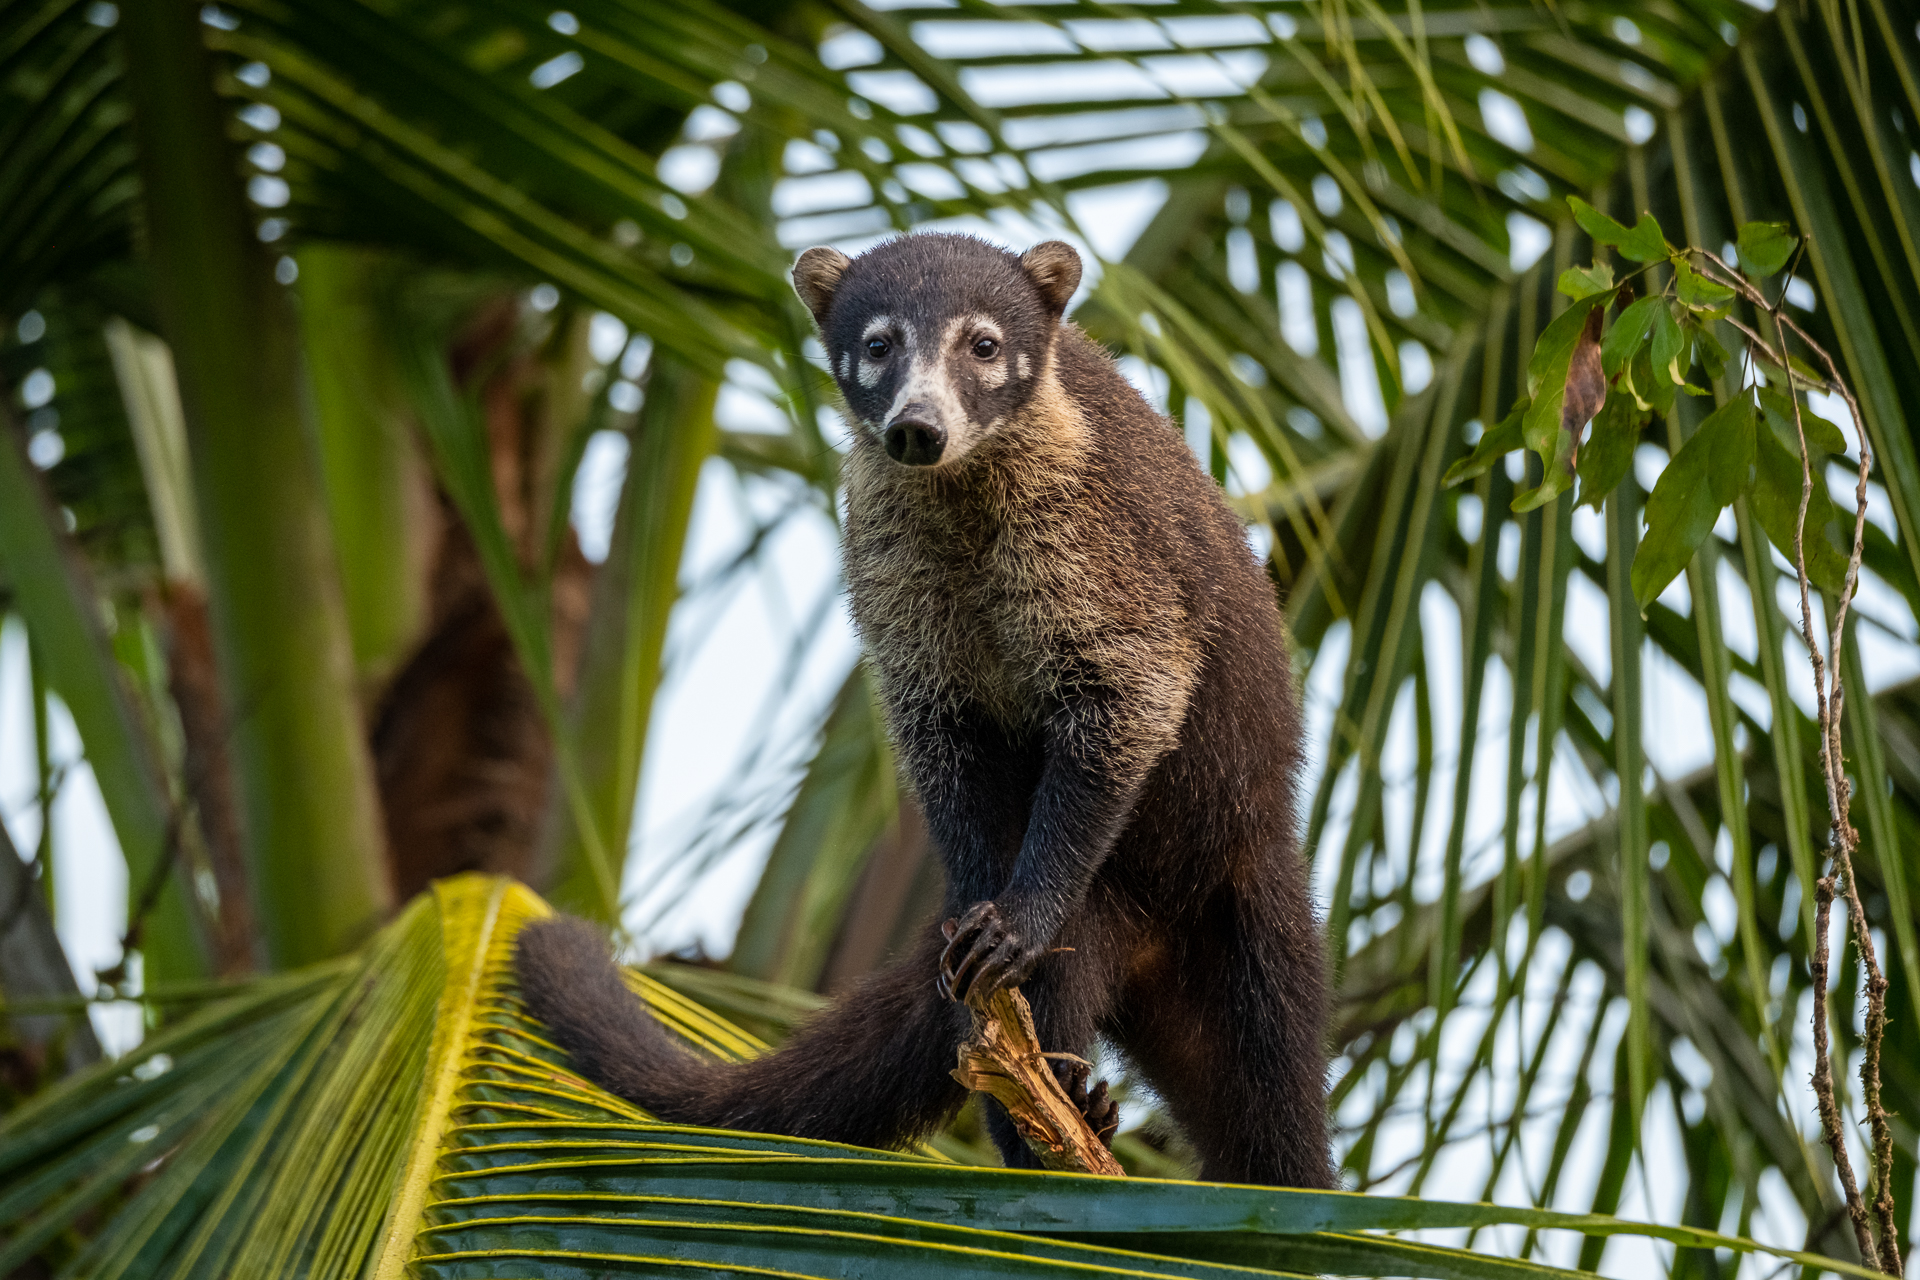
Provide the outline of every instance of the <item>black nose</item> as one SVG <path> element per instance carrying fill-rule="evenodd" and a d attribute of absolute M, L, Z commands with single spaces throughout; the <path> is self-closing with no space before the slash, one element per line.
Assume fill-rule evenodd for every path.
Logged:
<path fill-rule="evenodd" d="M 884 440 L 888 456 L 897 462 L 914 466 L 929 466 L 939 462 L 947 437 L 945 430 L 931 421 L 929 416 L 912 405 L 890 424 L 885 433 Z"/>

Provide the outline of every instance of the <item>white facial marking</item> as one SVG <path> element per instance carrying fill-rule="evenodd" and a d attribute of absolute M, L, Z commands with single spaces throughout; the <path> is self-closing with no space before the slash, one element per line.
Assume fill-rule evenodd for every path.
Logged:
<path fill-rule="evenodd" d="M 888 363 L 887 359 L 875 360 L 865 353 L 866 343 L 893 330 L 898 330 L 896 349 L 888 354 L 894 359 L 904 358 L 913 348 L 913 327 L 905 322 L 896 323 L 890 316 L 880 315 L 871 319 L 862 331 L 861 344 L 862 349 L 856 379 L 861 386 L 870 389 L 878 385 L 885 375 Z"/>
<path fill-rule="evenodd" d="M 1032 375 L 1028 355 L 1024 352 L 1017 355 L 1016 362 L 1017 376 L 1024 381 Z"/>
<path fill-rule="evenodd" d="M 965 317 L 964 323 L 973 340 L 984 337 L 1000 342 L 1004 341 L 1003 330 L 989 317 L 978 312 Z"/>
<path fill-rule="evenodd" d="M 1005 384 L 1008 376 L 1008 367 L 1003 353 L 987 360 L 981 360 L 972 354 L 972 347 L 981 339 L 989 339 L 999 344 L 1004 344 L 1004 333 L 990 317 L 976 313 L 965 318 L 963 340 L 966 345 L 968 358 L 973 361 L 975 375 L 983 386 L 989 389 L 996 389 Z"/>
<path fill-rule="evenodd" d="M 954 387 L 948 360 L 967 320 L 960 316 L 949 322 L 942 341 L 915 353 L 905 379 L 886 414 L 886 421 L 891 424 L 910 403 L 923 403 L 929 406 L 949 435 L 944 456 L 949 459 L 963 456 L 977 432 L 964 403 Z"/>
<path fill-rule="evenodd" d="M 851 352 L 841 352 L 839 368 L 839 377 L 843 380 L 851 379 Z"/>

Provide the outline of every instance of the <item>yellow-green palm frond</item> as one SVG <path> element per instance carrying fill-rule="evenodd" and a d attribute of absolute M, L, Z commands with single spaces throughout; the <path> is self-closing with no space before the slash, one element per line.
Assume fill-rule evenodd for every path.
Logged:
<path fill-rule="evenodd" d="M 73 1079 L 12 1115 L 0 1132 L 0 1271 L 65 1239 L 71 1246 L 64 1273 L 92 1277 L 568 1277 L 650 1275 L 1230 1276 L 1383 1272 L 1440 1277 L 1542 1276 L 1572 1273 L 1423 1243 L 1402 1232 L 1508 1223 L 1602 1235 L 1633 1231 L 1697 1247 L 1755 1248 L 1708 1233 L 1537 1211 L 1333 1193 L 974 1168 L 924 1156 L 662 1123 L 581 1079 L 517 1000 L 511 962 L 517 930 L 550 908 L 515 881 L 471 874 L 439 883 L 351 958 L 247 985 L 152 1038 L 129 1058 Z M 762 1044 L 668 987 L 637 973 L 630 980 L 664 1024 L 698 1048 L 729 1059 L 762 1051 Z"/>

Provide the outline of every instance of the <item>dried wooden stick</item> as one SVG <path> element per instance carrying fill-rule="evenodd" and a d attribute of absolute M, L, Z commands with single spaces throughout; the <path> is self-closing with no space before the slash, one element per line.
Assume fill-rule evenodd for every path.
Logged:
<path fill-rule="evenodd" d="M 987 1094 L 1004 1107 L 1030 1148 L 1046 1169 L 1125 1177 L 1123 1169 L 1069 1098 L 1053 1072 L 1049 1056 L 1041 1051 L 1028 1003 L 1015 987 L 996 991 L 983 1008 L 968 1002 L 973 1021 L 973 1035 L 960 1047 L 958 1064 L 951 1075 L 968 1090 Z"/>

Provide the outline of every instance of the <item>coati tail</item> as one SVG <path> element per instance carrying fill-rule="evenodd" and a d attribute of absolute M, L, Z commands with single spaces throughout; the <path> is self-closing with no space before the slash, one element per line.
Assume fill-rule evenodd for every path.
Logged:
<path fill-rule="evenodd" d="M 558 916 L 529 924 L 518 937 L 516 964 L 522 997 L 590 1080 L 663 1119 L 693 1119 L 685 1114 L 698 1095 L 697 1082 L 720 1065 L 692 1054 L 652 1017 L 643 1002 L 623 982 L 602 930 L 578 918 Z"/>
<path fill-rule="evenodd" d="M 867 979 L 796 1031 L 778 1051 L 747 1062 L 727 1065 L 697 1056 L 677 1042 L 624 985 L 600 930 L 579 919 L 559 917 L 530 924 L 519 937 L 516 961 L 522 998 L 589 1079 L 668 1122 L 790 1135 L 871 1147 L 901 1147 L 940 1127 L 965 1100 L 965 1091 L 948 1076 L 969 1023 L 964 1009 L 940 998 L 933 983 L 944 938 L 933 928 L 902 964 Z"/>

